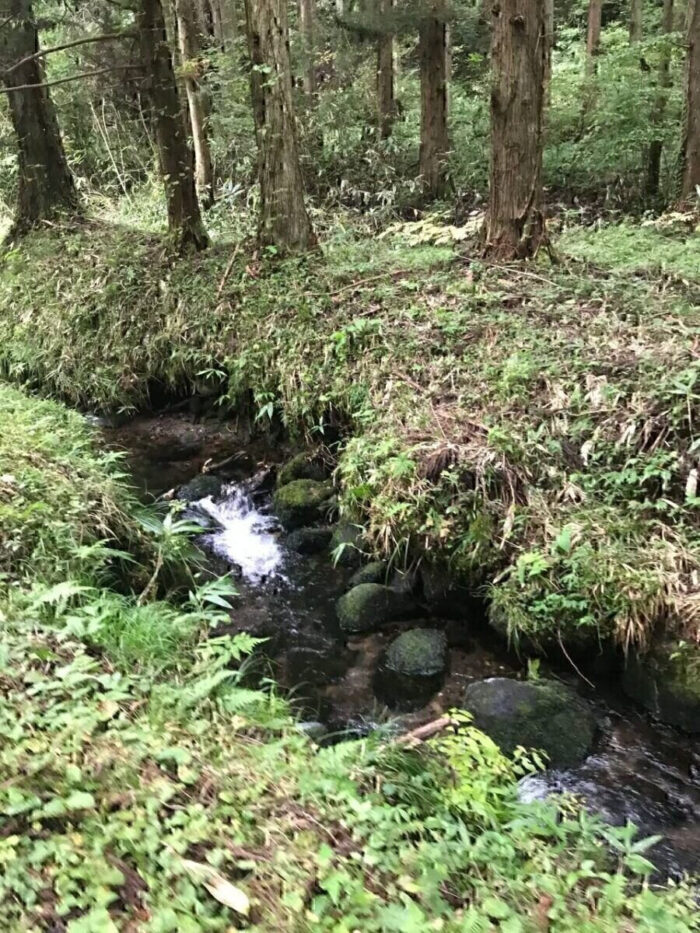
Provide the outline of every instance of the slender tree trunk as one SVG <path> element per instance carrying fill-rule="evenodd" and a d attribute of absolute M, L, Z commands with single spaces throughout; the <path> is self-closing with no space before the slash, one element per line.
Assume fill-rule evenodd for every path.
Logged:
<path fill-rule="evenodd" d="M 188 144 L 170 50 L 167 40 L 161 0 L 141 0 L 138 16 L 139 31 L 153 119 L 161 173 L 165 190 L 169 230 L 177 249 L 181 251 L 191 248 L 202 249 L 208 245 L 208 238 L 202 222 L 195 186 L 193 153 Z"/>
<path fill-rule="evenodd" d="M 394 38 L 392 33 L 382 31 L 377 42 L 377 100 L 378 130 L 380 139 L 386 139 L 391 135 L 395 113 L 394 66 Z M 380 0 L 380 14 L 383 24 L 386 25 L 386 19 L 391 16 L 395 0 Z"/>
<path fill-rule="evenodd" d="M 700 187 L 700 0 L 689 0 L 688 13 L 687 49 L 684 132 L 681 154 L 681 201 L 695 198 Z"/>
<path fill-rule="evenodd" d="M 448 69 L 446 13 L 444 0 L 432 0 L 430 14 L 420 21 L 419 46 L 421 89 L 420 173 L 424 192 L 428 197 L 441 197 L 446 191 L 446 164 L 449 147 L 448 124 Z"/>
<path fill-rule="evenodd" d="M 194 150 L 196 187 L 200 198 L 209 207 L 214 201 L 214 180 L 213 163 L 208 132 L 209 107 L 206 93 L 200 85 L 200 71 L 202 64 L 201 34 L 199 30 L 193 0 L 175 0 L 175 5 L 179 42 L 183 63 L 184 78 Z"/>
<path fill-rule="evenodd" d="M 602 0 L 589 0 L 588 11 L 587 39 L 586 48 L 586 72 L 588 76 L 592 76 L 595 72 L 596 68 L 596 59 L 599 51 L 602 17 Z"/>
<path fill-rule="evenodd" d="M 281 253 L 304 251 L 314 246 L 316 241 L 304 202 L 303 178 L 300 165 L 293 103 L 286 0 L 246 0 L 247 35 L 251 62 L 251 90 L 258 148 L 258 164 L 261 198 L 259 222 L 259 239 L 262 246 L 272 245 Z"/>
<path fill-rule="evenodd" d="M 546 39 L 549 51 L 545 64 L 545 104 L 548 108 L 551 102 L 552 57 L 551 53 L 554 43 L 555 17 L 554 6 L 554 0 L 544 0 L 545 8 L 545 29 Z"/>
<path fill-rule="evenodd" d="M 215 0 L 218 5 L 218 16 L 221 46 L 223 50 L 229 49 L 235 40 L 236 36 L 236 19 L 235 0 Z"/>
<path fill-rule="evenodd" d="M 9 92 L 8 96 L 11 120 L 17 141 L 18 163 L 18 184 L 14 220 L 10 237 L 21 235 L 33 227 L 64 214 L 75 214 L 80 210 L 77 192 L 65 155 L 55 108 L 47 88 L 34 88 Z M 37 30 L 30 0 L 0 0 L 0 65 L 3 71 L 38 51 L 39 47 Z M 5 74 L 2 80 L 6 88 L 44 83 L 45 75 L 40 59 L 33 59 Z"/>
<path fill-rule="evenodd" d="M 641 42 L 643 34 L 642 29 L 643 17 L 642 0 L 630 0 L 630 11 L 629 34 L 629 39 L 631 44 Z"/>
<path fill-rule="evenodd" d="M 299 0 L 300 31 L 302 35 L 304 54 L 304 66 L 303 87 L 307 100 L 312 101 L 316 91 L 315 54 L 315 0 Z"/>
<path fill-rule="evenodd" d="M 492 39 L 491 140 L 490 192 L 485 231 L 485 254 L 508 261 L 533 256 L 545 239 L 545 228 L 541 204 L 542 196 L 541 172 L 542 168 L 544 86 L 549 48 L 546 38 L 545 5 L 541 0 L 502 0 L 493 7 Z"/>
<path fill-rule="evenodd" d="M 668 90 L 670 82 L 670 47 L 667 46 L 662 52 L 658 68 L 658 89 L 651 116 L 652 125 L 656 128 L 662 124 L 665 113 Z M 646 192 L 649 197 L 654 198 L 658 193 L 659 187 L 663 141 L 660 137 L 652 140 L 649 147 L 647 165 Z M 664 0 L 662 20 L 662 35 L 669 35 L 673 30 L 673 21 L 674 5 L 673 0 Z"/>

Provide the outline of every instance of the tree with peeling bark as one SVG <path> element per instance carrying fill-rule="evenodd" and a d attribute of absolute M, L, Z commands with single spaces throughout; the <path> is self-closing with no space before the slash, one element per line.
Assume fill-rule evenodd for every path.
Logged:
<path fill-rule="evenodd" d="M 377 109 L 378 133 L 380 139 L 386 139 L 391 135 L 395 113 L 394 54 L 394 34 L 388 30 L 379 34 L 377 45 Z M 382 22 L 390 22 L 394 4 L 393 0 L 379 0 L 379 11 Z"/>
<path fill-rule="evenodd" d="M 259 241 L 262 246 L 272 246 L 280 253 L 301 252 L 312 248 L 316 242 L 304 201 L 304 186 L 299 157 L 296 123 L 293 103 L 286 0 L 245 0 L 248 45 L 251 63 L 251 92 L 258 150 L 258 173 L 260 188 Z"/>
<path fill-rule="evenodd" d="M 546 33 L 546 12 L 543 0 L 496 0 L 493 6 L 491 61 L 492 65 L 490 195 L 484 234 L 486 255 L 505 260 L 533 257 L 545 239 L 545 227 L 541 203 L 542 195 L 543 115 L 547 61 L 550 51 Z"/>
<path fill-rule="evenodd" d="M 201 85 L 202 69 L 202 37 L 193 0 L 175 0 L 175 11 L 179 44 L 182 58 L 182 68 L 187 98 L 195 161 L 195 173 L 197 192 L 204 205 L 210 206 L 214 200 L 214 173 L 208 127 L 209 107 L 206 93 Z"/>
<path fill-rule="evenodd" d="M 79 211 L 79 199 L 65 153 L 56 112 L 48 87 L 44 87 L 45 75 L 41 59 L 35 55 L 39 50 L 38 32 L 30 0 L 0 0 L 0 59 L 11 119 L 17 142 L 18 164 L 18 181 L 14 218 L 9 237 L 14 238 L 41 224 L 62 215 L 76 215 Z"/>
<path fill-rule="evenodd" d="M 422 14 L 419 27 L 419 44 L 421 99 L 421 114 L 419 170 L 424 194 L 431 199 L 445 195 L 447 184 L 447 159 L 449 151 L 448 114 L 448 37 L 447 14 L 445 0 L 429 0 L 427 8 Z"/>
<path fill-rule="evenodd" d="M 689 0 L 687 15 L 687 51 L 685 85 L 685 107 L 683 140 L 681 152 L 681 180 L 680 193 L 682 202 L 700 198 L 700 0 Z"/>
<path fill-rule="evenodd" d="M 158 153 L 160 170 L 164 185 L 167 206 L 168 228 L 176 249 L 181 252 L 190 249 L 200 250 L 208 246 L 208 238 L 202 221 L 195 183 L 193 152 L 189 145 L 173 67 L 171 51 L 168 45 L 163 10 L 160 0 L 140 0 L 138 23 L 140 41 Z"/>

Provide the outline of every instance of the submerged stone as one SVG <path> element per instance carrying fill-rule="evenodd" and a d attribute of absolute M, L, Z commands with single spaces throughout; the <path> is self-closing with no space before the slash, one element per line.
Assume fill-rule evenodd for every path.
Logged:
<path fill-rule="evenodd" d="M 221 494 L 224 484 L 223 479 L 211 474 L 200 474 L 179 488 L 177 494 L 177 498 L 182 501 L 187 502 L 195 502 L 208 497 L 215 498 Z"/>
<path fill-rule="evenodd" d="M 277 476 L 277 486 L 281 487 L 299 479 L 308 479 L 318 481 L 326 479 L 328 472 L 320 459 L 313 453 L 301 452 L 289 460 L 279 468 Z"/>
<path fill-rule="evenodd" d="M 362 567 L 354 573 L 349 582 L 350 588 L 357 586 L 364 583 L 385 583 L 387 578 L 387 563 L 384 561 L 375 561 L 369 563 Z"/>
<path fill-rule="evenodd" d="M 286 539 L 287 547 L 291 550 L 301 554 L 307 555 L 319 553 L 327 549 L 330 543 L 332 532 L 331 528 L 302 527 L 290 533 Z"/>
<path fill-rule="evenodd" d="M 434 629 L 416 628 L 405 632 L 392 642 L 387 652 L 385 665 L 387 669 L 396 673 L 412 677 L 427 678 L 446 672 L 448 662 L 447 639 L 444 632 Z"/>
<path fill-rule="evenodd" d="M 298 479 L 277 489 L 273 499 L 274 508 L 282 525 L 289 530 L 294 530 L 317 521 L 322 516 L 322 506 L 333 496 L 333 488 L 331 482 L 321 482 L 309 479 Z"/>
<path fill-rule="evenodd" d="M 657 719 L 691 733 L 700 733 L 700 648 L 694 645 L 666 641 L 656 644 L 646 655 L 630 657 L 623 676 L 623 688 L 630 697 L 640 703 Z"/>
<path fill-rule="evenodd" d="M 474 724 L 489 735 L 507 755 L 518 746 L 546 751 L 551 767 L 569 767 L 580 763 L 590 751 L 596 730 L 595 718 L 587 704 L 571 689 L 557 682 L 548 680 L 527 682 L 506 678 L 493 678 L 472 683 L 465 692 L 464 706 L 474 717 Z"/>
<path fill-rule="evenodd" d="M 388 622 L 412 616 L 415 612 L 416 606 L 410 595 L 376 583 L 364 583 L 355 587 L 339 598 L 336 604 L 337 617 L 342 630 L 348 634 L 374 631 Z"/>

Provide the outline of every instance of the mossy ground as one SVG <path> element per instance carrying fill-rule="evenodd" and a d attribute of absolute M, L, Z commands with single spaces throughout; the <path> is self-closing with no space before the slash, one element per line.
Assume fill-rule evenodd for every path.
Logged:
<path fill-rule="evenodd" d="M 314 441 L 341 438 L 339 477 L 345 514 L 367 524 L 375 551 L 400 559 L 428 550 L 478 585 L 490 585 L 492 616 L 510 634 L 571 641 L 612 637 L 625 645 L 645 642 L 657 623 L 666 623 L 684 638 L 698 636 L 698 501 L 695 485 L 700 366 L 697 355 L 700 238 L 687 221 L 645 226 L 638 234 L 639 261 L 634 263 L 634 236 L 628 226 L 563 231 L 558 265 L 494 266 L 481 262 L 475 248 L 451 242 L 447 227 L 405 224 L 378 237 L 339 220 L 325 236 L 322 253 L 273 266 L 254 260 L 245 244 L 218 246 L 202 256 L 172 263 L 157 237 L 95 222 L 70 230 L 39 232 L 4 258 L 0 288 L 0 365 L 7 376 L 37 384 L 77 405 L 112 409 L 147 406 L 151 392 L 209 390 L 231 407 L 249 406 L 260 423 L 274 417 Z"/>
<path fill-rule="evenodd" d="M 83 497 L 99 480 L 121 506 L 125 527 L 133 527 L 128 494 L 108 459 L 97 456 L 79 417 L 2 387 L 3 437 L 22 438 L 27 446 L 13 459 L 16 490 L 6 502 L 23 504 L 0 528 L 4 546 L 64 473 L 74 478 L 75 499 L 53 499 L 53 521 L 80 522 L 82 538 L 70 545 L 51 529 L 32 529 L 32 545 L 18 563 L 8 562 L 11 584 L 0 592 L 0 927 L 10 933 L 48 929 L 77 933 L 110 933 L 124 930 L 184 933 L 233 929 L 386 933 L 502 929 L 527 932 L 540 918 L 553 933 L 608 933 L 612 929 L 685 933 L 700 928 L 688 886 L 651 887 L 645 880 L 650 868 L 628 830 L 609 829 L 567 805 L 519 803 L 515 780 L 530 767 L 522 755 L 509 762 L 484 735 L 462 723 L 459 733 L 411 751 L 380 736 L 318 750 L 297 728 L 286 703 L 270 689 L 252 689 L 240 664 L 253 645 L 245 636 L 195 639 L 221 621 L 222 583 L 197 588 L 186 603 L 144 602 L 134 593 L 115 593 L 103 584 L 104 561 L 96 545 L 111 546 L 115 526 L 102 502 L 85 513 Z M 189 639 L 170 643 L 167 666 L 161 651 L 125 651 L 118 627 L 149 609 L 149 632 L 160 617 L 169 627 L 191 617 Z M 216 897 L 231 901 L 229 884 L 251 909 L 245 918 Z M 75 563 L 64 556 L 83 542 L 90 541 L 90 555 Z M 620 862 L 605 857 L 612 846 Z M 55 555 L 55 573 L 45 572 Z"/>

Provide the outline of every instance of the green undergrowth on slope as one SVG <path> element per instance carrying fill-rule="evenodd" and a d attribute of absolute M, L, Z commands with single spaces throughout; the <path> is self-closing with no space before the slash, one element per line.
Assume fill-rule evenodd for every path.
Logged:
<path fill-rule="evenodd" d="M 607 828 L 566 800 L 524 805 L 517 799 L 517 778 L 539 766 L 536 755 L 520 751 L 509 760 L 462 715 L 457 731 L 412 749 L 381 735 L 318 750 L 298 729 L 287 704 L 268 683 L 251 682 L 246 660 L 256 641 L 247 637 L 201 637 L 227 618 L 225 580 L 193 585 L 189 600 L 155 601 L 151 590 L 113 592 L 106 584 L 103 554 L 115 541 L 115 508 L 125 529 L 138 527 L 129 493 L 110 459 L 97 455 L 86 427 L 56 404 L 27 399 L 0 385 L 4 435 L 25 441 L 13 460 L 12 493 L 4 492 L 0 544 L 21 539 L 24 516 L 47 502 L 60 475 L 72 475 L 76 496 L 52 498 L 51 521 L 80 524 L 81 536 L 73 541 L 49 527 L 33 526 L 24 539 L 32 543 L 5 565 L 0 614 L 0 927 L 9 932 L 51 930 L 72 933 L 227 931 L 231 929 L 387 933 L 550 930 L 554 933 L 629 931 L 689 933 L 700 928 L 692 893 L 685 884 L 657 886 L 649 882 L 654 840 L 635 840 L 633 828 Z M 148 629 L 188 623 L 191 635 L 160 648 L 123 637 L 128 628 L 145 630 L 143 612 L 148 612 Z M 100 479 L 107 499 L 91 501 Z"/>
<path fill-rule="evenodd" d="M 337 222 L 318 254 L 279 265 L 253 259 L 244 243 L 171 264 L 159 240 L 102 223 L 36 234 L 4 258 L 0 287 L 0 366 L 8 377 L 36 384 L 76 405 L 109 408 L 146 406 L 152 388 L 210 392 L 232 407 L 251 404 L 260 422 L 280 417 L 290 429 L 319 439 L 335 422 L 350 440 L 341 451 L 339 477 L 345 514 L 366 524 L 374 549 L 401 559 L 427 553 L 490 592 L 492 621 L 511 635 L 586 644 L 610 637 L 625 645 L 644 644 L 660 624 L 686 639 L 699 637 L 697 473 L 700 386 L 697 342 L 700 278 L 692 260 L 700 255 L 698 236 L 686 223 L 646 225 L 639 234 L 639 263 L 632 264 L 631 227 L 563 231 L 560 264 L 491 266 L 444 224 L 423 220 L 375 236 Z"/>

